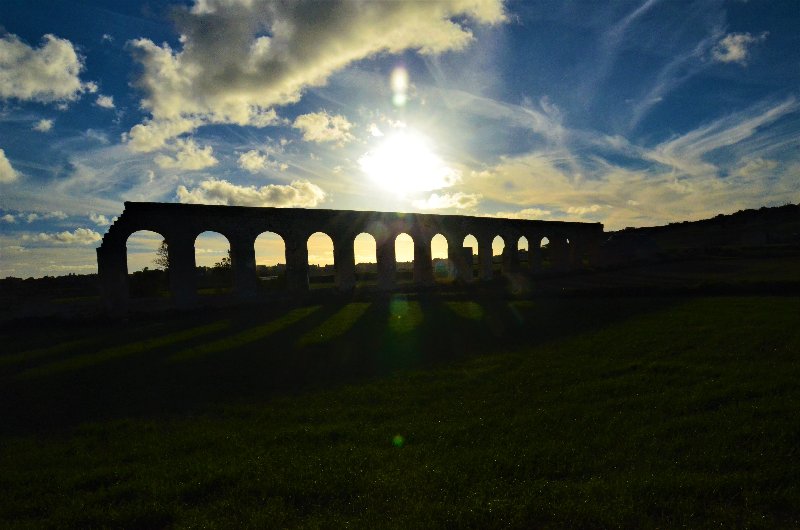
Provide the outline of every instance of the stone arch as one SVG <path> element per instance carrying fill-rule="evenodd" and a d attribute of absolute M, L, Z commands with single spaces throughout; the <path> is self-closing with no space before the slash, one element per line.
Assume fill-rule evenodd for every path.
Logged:
<path fill-rule="evenodd" d="M 130 233 L 125 240 L 127 280 L 127 289 L 129 298 L 158 297 L 170 297 L 168 279 L 168 264 L 167 247 L 161 245 L 166 241 L 164 236 L 155 230 L 142 229 Z"/>
<path fill-rule="evenodd" d="M 262 291 L 270 291 L 281 289 L 285 286 L 286 258 L 286 246 L 283 237 L 277 232 L 268 230 L 258 234 L 253 243 L 255 264 L 258 289 Z"/>
<path fill-rule="evenodd" d="M 450 258 L 449 243 L 446 237 L 441 233 L 437 233 L 430 239 L 431 259 L 434 278 L 438 280 L 449 280 L 452 276 L 453 268 L 453 264 Z"/>
<path fill-rule="evenodd" d="M 332 238 L 326 233 L 322 231 L 316 231 L 307 238 L 306 243 L 308 259 L 309 284 L 332 284 L 335 279 L 335 272 L 334 243 Z"/>
<path fill-rule="evenodd" d="M 231 243 L 229 237 L 222 233 L 214 230 L 206 230 L 197 234 L 193 241 L 195 260 L 196 287 L 198 295 L 214 295 L 227 294 L 233 291 L 234 286 L 233 271 L 231 260 Z"/>

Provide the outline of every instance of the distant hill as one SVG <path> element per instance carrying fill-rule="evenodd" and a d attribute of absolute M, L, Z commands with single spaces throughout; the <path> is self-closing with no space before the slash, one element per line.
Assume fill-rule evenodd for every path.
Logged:
<path fill-rule="evenodd" d="M 743 210 L 727 215 L 720 214 L 710 219 L 672 223 L 662 226 L 625 229 L 608 233 L 609 237 L 603 246 L 606 259 L 613 262 L 652 257 L 659 255 L 672 255 L 718 249 L 737 250 L 773 248 L 800 249 L 800 205 L 791 204 L 777 207 Z"/>

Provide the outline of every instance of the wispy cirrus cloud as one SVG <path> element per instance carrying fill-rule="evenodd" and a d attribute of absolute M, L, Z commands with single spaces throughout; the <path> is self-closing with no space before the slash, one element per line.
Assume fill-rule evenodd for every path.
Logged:
<path fill-rule="evenodd" d="M 794 97 L 778 102 L 760 102 L 746 109 L 728 114 L 676 137 L 652 146 L 638 145 L 623 137 L 604 135 L 587 131 L 569 131 L 570 142 L 563 147 L 543 146 L 523 155 L 502 158 L 497 164 L 470 173 L 461 187 L 470 192 L 481 193 L 489 201 L 519 206 L 520 210 L 506 209 L 500 212 L 510 217 L 524 216 L 526 211 L 552 219 L 603 221 L 611 229 L 629 226 L 661 224 L 678 220 L 697 219 L 758 204 L 769 204 L 800 201 L 800 192 L 792 182 L 791 167 L 798 167 L 798 161 L 786 164 L 770 159 L 741 157 L 738 151 L 749 152 L 743 145 L 757 139 L 761 150 L 767 151 L 768 138 L 775 134 L 775 141 L 781 146 L 786 140 L 780 127 L 773 133 L 770 128 L 781 119 L 796 119 L 800 107 Z M 619 163 L 620 155 L 632 164 Z"/>

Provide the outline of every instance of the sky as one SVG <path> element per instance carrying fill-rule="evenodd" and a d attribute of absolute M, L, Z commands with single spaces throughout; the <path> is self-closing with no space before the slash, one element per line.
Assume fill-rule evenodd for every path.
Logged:
<path fill-rule="evenodd" d="M 0 0 L 0 278 L 96 272 L 95 248 L 125 201 L 146 201 L 440 213 L 532 219 L 602 222 L 607 230 L 701 219 L 742 209 L 800 203 L 800 10 L 793 0 L 667 0 L 595 1 L 448 0 L 425 2 L 211 0 L 126 2 L 119 0 Z M 130 269 L 147 266 L 160 237 L 139 233 L 129 241 Z M 211 237 L 197 242 L 198 264 L 211 263 L 225 254 L 226 241 Z M 281 261 L 275 240 L 263 241 L 260 262 Z M 325 263 L 330 253 L 317 252 L 316 240 L 309 245 L 312 262 Z"/>

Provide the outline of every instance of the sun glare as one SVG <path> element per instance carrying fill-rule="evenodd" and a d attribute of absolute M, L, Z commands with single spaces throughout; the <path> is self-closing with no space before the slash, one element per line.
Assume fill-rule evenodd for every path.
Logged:
<path fill-rule="evenodd" d="M 399 131 L 388 136 L 374 149 L 362 156 L 359 160 L 360 167 L 370 178 L 389 191 L 403 195 L 408 193 L 432 190 L 450 186 L 457 180 L 457 173 L 449 167 L 431 150 L 429 141 L 421 135 L 407 131 Z"/>

